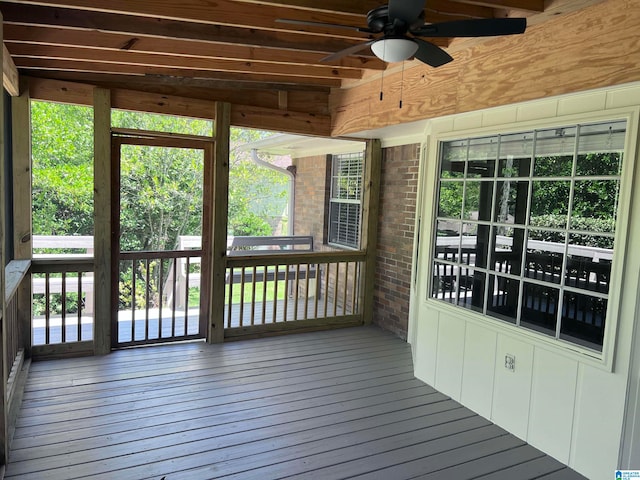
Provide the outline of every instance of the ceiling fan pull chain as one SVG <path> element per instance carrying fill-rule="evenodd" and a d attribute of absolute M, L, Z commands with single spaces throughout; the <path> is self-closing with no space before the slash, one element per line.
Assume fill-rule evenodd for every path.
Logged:
<path fill-rule="evenodd" d="M 380 91 L 379 100 L 382 101 L 383 99 L 383 90 L 384 74 L 386 67 L 382 70 L 381 75 L 381 80 Z M 383 45 L 383 49 L 386 49 L 386 45 L 387 44 Z M 384 50 L 383 51 L 384 53 Z"/>
<path fill-rule="evenodd" d="M 401 109 L 403 105 L 403 100 L 402 102 L 403 96 L 404 77 L 405 61 L 402 62 L 401 79 L 400 99 L 399 102 L 399 109 Z"/>

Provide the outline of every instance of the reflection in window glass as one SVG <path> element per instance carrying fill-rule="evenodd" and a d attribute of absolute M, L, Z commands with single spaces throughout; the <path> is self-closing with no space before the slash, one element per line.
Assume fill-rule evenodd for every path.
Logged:
<path fill-rule="evenodd" d="M 524 224 L 526 220 L 526 214 L 529 182 L 525 181 L 498 181 L 496 184 L 496 197 L 494 219 L 497 223 L 520 224 Z"/>
<path fill-rule="evenodd" d="M 465 192 L 464 219 L 487 221 L 491 221 L 491 206 L 493 194 L 493 182 L 488 182 L 470 181 L 465 183 Z"/>
<path fill-rule="evenodd" d="M 626 131 L 626 122 L 621 121 L 580 126 L 576 174 L 582 176 L 618 176 L 621 172 L 622 160 Z"/>
<path fill-rule="evenodd" d="M 529 230 L 526 249 L 525 276 L 528 278 L 556 284 L 560 284 L 562 277 L 562 272 L 565 247 L 565 234 L 560 232 L 550 232 L 542 230 L 533 230 Z"/>
<path fill-rule="evenodd" d="M 443 182 L 440 184 L 438 214 L 439 217 L 453 218 L 457 219 L 461 218 L 464 182 L 449 182 Z"/>
<path fill-rule="evenodd" d="M 489 235 L 490 226 L 463 223 L 463 230 L 461 250 L 461 263 L 468 265 L 474 265 L 480 267 L 486 267 L 488 251 Z"/>
<path fill-rule="evenodd" d="M 536 136 L 535 149 L 536 155 L 533 174 L 534 177 L 548 177 L 571 176 L 573 167 L 573 159 L 575 151 L 575 140 L 577 128 L 573 127 L 570 128 L 558 128 L 540 131 L 536 132 Z"/>
<path fill-rule="evenodd" d="M 485 282 L 486 274 L 467 267 L 461 267 L 458 286 L 458 305 L 465 308 L 479 312 L 483 312 L 483 306 L 485 295 Z"/>
<path fill-rule="evenodd" d="M 466 163 L 468 147 L 467 146 L 467 140 L 460 141 L 446 142 L 442 144 L 441 165 L 441 178 L 463 178 Z"/>
<path fill-rule="evenodd" d="M 572 229 L 586 230 L 591 231 L 613 231 L 601 224 L 610 221 L 613 227 L 615 224 L 620 184 L 620 180 L 581 180 L 574 183 L 572 216 L 571 217 Z"/>
<path fill-rule="evenodd" d="M 561 338 L 598 350 L 602 349 L 606 319 L 607 303 L 607 299 L 565 291 L 563 298 L 563 302 L 561 324 Z"/>
<path fill-rule="evenodd" d="M 523 296 L 521 312 L 521 324 L 525 326 L 549 335 L 555 336 L 557 319 L 557 311 L 559 299 L 559 289 L 532 283 L 524 282 L 523 291 Z"/>
<path fill-rule="evenodd" d="M 490 275 L 489 280 L 489 298 L 487 306 L 487 314 L 512 323 L 516 322 L 517 311 L 520 281 L 505 277 L 500 276 Z"/>
<path fill-rule="evenodd" d="M 626 132 L 625 121 L 612 121 L 458 140 L 442 144 L 436 246 L 432 265 L 434 273 L 431 296 L 457 306 L 486 314 L 547 335 L 596 350 L 602 349 L 619 199 L 620 179 Z"/>
<path fill-rule="evenodd" d="M 552 180 L 550 181 L 533 181 L 530 215 L 532 219 L 538 216 L 547 215 L 553 215 L 563 220 L 562 228 L 566 227 L 566 219 L 569 203 L 571 181 L 556 181 Z"/>
<path fill-rule="evenodd" d="M 489 177 L 493 177 L 495 172 L 495 166 L 498 150 L 498 137 L 491 137 L 487 138 L 471 139 L 469 142 L 469 147 L 467 171 L 467 178 Z"/>
<path fill-rule="evenodd" d="M 458 267 L 454 265 L 438 262 L 434 262 L 434 270 L 432 286 L 432 297 L 452 303 L 456 303 L 456 288 Z"/>
<path fill-rule="evenodd" d="M 521 271 L 524 236 L 525 231 L 521 228 L 494 227 L 493 234 L 493 247 L 491 261 L 491 268 L 500 273 L 507 273 L 513 275 L 519 275 Z"/>
<path fill-rule="evenodd" d="M 515 158 L 510 156 L 510 157 L 504 159 L 500 159 L 497 176 L 499 177 L 528 177 L 530 168 L 531 160 L 530 158 Z"/>

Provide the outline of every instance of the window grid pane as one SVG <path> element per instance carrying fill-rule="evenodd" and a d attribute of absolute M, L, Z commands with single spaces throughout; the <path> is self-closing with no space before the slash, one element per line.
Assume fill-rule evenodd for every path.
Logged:
<path fill-rule="evenodd" d="M 361 198 L 363 163 L 363 152 L 332 156 L 331 195 L 329 209 L 329 242 L 335 244 L 359 249 L 360 234 Z"/>
<path fill-rule="evenodd" d="M 539 333 L 598 351 L 602 350 L 610 281 L 626 125 L 625 121 L 608 122 L 552 128 L 513 134 L 448 141 L 441 143 L 435 247 L 429 296 L 465 309 L 473 310 Z"/>

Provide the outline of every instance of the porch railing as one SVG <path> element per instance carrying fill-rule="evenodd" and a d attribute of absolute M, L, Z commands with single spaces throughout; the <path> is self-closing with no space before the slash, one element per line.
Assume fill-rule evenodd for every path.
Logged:
<path fill-rule="evenodd" d="M 93 340 L 94 325 L 93 306 L 94 261 L 90 256 L 58 255 L 46 255 L 32 259 L 32 305 L 33 311 L 31 341 L 34 346 L 87 341 Z"/>
<path fill-rule="evenodd" d="M 225 294 L 225 329 L 246 329 L 253 326 L 311 321 L 317 325 L 323 322 L 351 321 L 361 321 L 360 279 L 364 261 L 364 252 L 316 252 L 280 255 L 267 254 L 227 257 L 227 286 Z"/>
<path fill-rule="evenodd" d="M 120 253 L 119 291 L 117 321 L 117 341 L 120 346 L 206 337 L 200 324 L 200 251 L 178 250 L 176 251 L 159 251 L 125 252 Z M 178 280 L 184 276 L 190 288 L 180 288 Z"/>
<path fill-rule="evenodd" d="M 362 323 L 361 280 L 365 256 L 363 252 L 342 251 L 294 252 L 279 254 L 268 251 L 226 256 L 225 304 L 213 308 L 224 316 L 225 336 L 232 336 L 275 329 Z M 116 315 L 116 343 L 121 346 L 206 337 L 205 323 L 200 310 L 201 280 L 201 250 L 182 249 L 174 251 L 120 253 L 118 311 Z M 33 309 L 31 343 L 35 346 L 91 341 L 94 334 L 93 298 L 94 264 L 91 252 L 77 255 L 63 254 L 35 255 L 32 264 L 32 289 Z"/>
<path fill-rule="evenodd" d="M 12 407 L 15 382 L 25 359 L 25 350 L 28 345 L 27 337 L 28 325 L 24 324 L 19 313 L 19 305 L 20 297 L 25 294 L 25 285 L 28 280 L 28 270 L 31 263 L 27 260 L 14 260 L 9 263 L 5 270 L 5 312 L 6 318 L 2 318 L 0 313 L 0 324 L 6 340 L 4 355 L 2 362 L 5 378 L 8 378 L 6 398 L 10 410 Z M 26 291 L 28 296 L 28 288 Z"/>

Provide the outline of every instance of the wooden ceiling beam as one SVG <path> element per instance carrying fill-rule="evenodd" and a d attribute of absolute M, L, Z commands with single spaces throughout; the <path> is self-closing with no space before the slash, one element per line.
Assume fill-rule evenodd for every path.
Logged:
<path fill-rule="evenodd" d="M 217 0 L 213 2 L 204 2 L 200 0 L 182 0 L 178 2 L 171 0 L 155 0 L 151 2 L 124 0 L 109 0 L 109 2 L 93 0 L 13 0 L 13 3 L 21 5 L 37 5 L 52 6 L 89 11 L 141 16 L 149 18 L 156 18 L 255 29 L 289 31 L 298 31 L 298 26 L 277 22 L 278 19 L 287 18 L 297 20 L 306 20 L 325 23 L 350 25 L 366 27 L 366 19 L 361 15 L 342 13 L 314 11 L 306 11 L 270 5 L 253 4 L 249 9 L 246 4 L 229 0 Z M 333 29 L 323 32 L 316 32 L 332 37 L 339 37 L 359 39 L 363 38 L 363 34 L 355 30 L 341 29 L 337 32 Z"/>
<path fill-rule="evenodd" d="M 99 12 L 92 12 L 89 16 L 86 11 L 34 5 L 27 6 L 10 2 L 0 1 L 0 9 L 3 15 L 5 24 L 34 25 L 45 25 L 151 36 L 166 38 L 172 38 L 264 48 L 275 48 L 293 51 L 319 52 L 329 54 L 360 42 L 362 39 L 351 39 L 304 35 L 289 32 L 253 30 L 242 28 L 206 24 Z M 375 58 L 369 50 L 363 50 L 358 56 Z"/>
<path fill-rule="evenodd" d="M 139 89 L 151 88 L 163 93 L 163 88 L 182 90 L 194 89 L 203 91 L 218 90 L 227 90 L 236 91 L 241 96 L 246 91 L 256 91 L 269 92 L 285 90 L 289 92 L 316 93 L 324 96 L 330 92 L 330 87 L 313 85 L 258 82 L 240 82 L 236 80 L 230 80 L 210 78 L 190 78 L 171 75 L 150 74 L 146 75 L 131 75 L 119 72 L 113 73 L 66 71 L 39 70 L 33 70 L 28 74 L 32 77 L 56 79 L 66 81 L 76 81 L 104 86 L 115 85 L 119 83 L 127 83 Z"/>
<path fill-rule="evenodd" d="M 168 95 L 203 100 L 223 101 L 228 103 L 250 105 L 262 108 L 276 108 L 281 109 L 281 94 L 287 94 L 287 110 L 310 114 L 325 115 L 329 114 L 328 103 L 330 89 L 302 90 L 277 90 L 271 87 L 263 89 L 235 88 L 228 86 L 222 88 L 213 81 L 210 85 L 194 83 L 198 86 L 186 86 L 179 82 L 164 82 L 160 77 L 134 77 L 122 75 L 96 74 L 86 74 L 66 72 L 46 72 L 48 79 L 78 82 L 110 89 L 123 89 L 143 91 L 163 95 Z M 31 72 L 31 76 L 35 75 L 39 72 Z"/>
<path fill-rule="evenodd" d="M 515 10 L 534 13 L 540 13 L 544 11 L 545 4 L 545 0 L 456 0 L 460 3 L 474 5 L 485 6 L 497 9 Z"/>
<path fill-rule="evenodd" d="M 340 79 L 301 77 L 247 73 L 221 72 L 208 70 L 184 69 L 151 66 L 110 63 L 104 63 L 92 61 L 77 61 L 70 59 L 49 59 L 14 57 L 17 68 L 27 70 L 43 70 L 100 73 L 137 75 L 141 76 L 156 75 L 225 80 L 239 82 L 245 82 L 250 85 L 255 82 L 281 84 L 297 84 L 314 85 L 328 87 L 338 87 L 342 84 Z"/>
<path fill-rule="evenodd" d="M 253 106 L 237 104 L 232 106 L 231 119 L 232 125 L 240 127 L 264 129 L 307 135 L 330 136 L 330 116 Z M 212 119 L 214 100 L 196 99 L 116 88 L 111 90 L 112 108 L 199 118 Z M 86 105 L 92 105 L 94 85 L 28 77 L 30 95 L 31 99 Z"/>
<path fill-rule="evenodd" d="M 193 57 L 224 59 L 233 59 L 251 62 L 287 63 L 297 65 L 315 65 L 327 54 L 310 52 L 298 52 L 293 58 L 289 50 L 250 47 L 179 39 L 171 39 L 138 35 L 60 27 L 50 27 L 42 25 L 32 26 L 13 24 L 5 24 L 4 29 L 4 37 L 7 41 L 45 45 L 70 46 L 81 46 L 103 49 L 125 50 L 143 53 L 157 53 Z M 347 56 L 332 64 L 335 67 L 361 69 L 382 70 L 386 68 L 386 64 L 380 60 L 366 57 Z"/>
<path fill-rule="evenodd" d="M 87 47 L 77 47 L 42 45 L 22 43 L 7 41 L 6 45 L 14 59 L 25 58 L 72 60 L 82 62 L 96 62 L 123 65 L 143 65 L 149 67 L 164 67 L 180 69 L 221 71 L 228 72 L 299 77 L 309 78 L 356 79 L 361 78 L 362 71 L 354 69 L 345 69 L 328 66 L 306 65 L 294 65 L 278 63 L 254 62 L 236 60 L 181 56 L 151 53 L 142 53 L 129 50 L 105 49 L 99 49 Z"/>
<path fill-rule="evenodd" d="M 2 66 L 3 88 L 12 96 L 20 96 L 19 81 L 19 77 L 17 68 L 5 45 L 3 44 Z"/>

